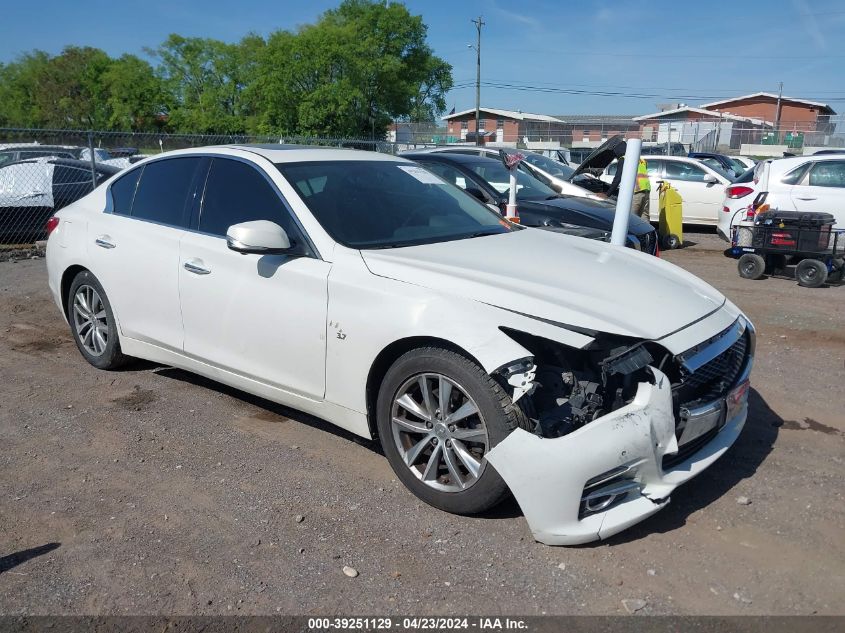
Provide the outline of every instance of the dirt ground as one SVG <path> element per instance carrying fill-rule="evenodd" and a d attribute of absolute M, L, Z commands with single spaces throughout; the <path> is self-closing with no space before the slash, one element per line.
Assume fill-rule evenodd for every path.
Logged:
<path fill-rule="evenodd" d="M 713 234 L 687 234 L 691 246 L 665 256 L 721 289 L 753 319 L 759 333 L 749 421 L 734 448 L 708 471 L 675 492 L 669 508 L 607 542 L 573 548 L 554 548 L 535 543 L 514 502 L 481 519 L 452 516 L 422 504 L 398 483 L 376 445 L 357 439 L 323 422 L 177 370 L 141 362 L 119 372 L 98 371 L 84 362 L 48 293 L 43 259 L 0 262 L 0 614 L 459 614 L 625 614 L 624 600 L 644 600 L 640 614 L 845 614 L 845 449 L 845 286 L 806 290 L 788 278 L 742 281 Z M 360 571 L 355 579 L 342 574 L 346 564 Z"/>

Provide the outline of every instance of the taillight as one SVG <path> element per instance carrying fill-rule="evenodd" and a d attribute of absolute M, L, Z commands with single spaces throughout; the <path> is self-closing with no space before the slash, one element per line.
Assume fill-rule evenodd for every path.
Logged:
<path fill-rule="evenodd" d="M 727 197 L 731 199 L 736 199 L 741 198 L 750 194 L 755 190 L 753 188 L 741 185 L 735 185 L 727 188 L 726 191 Z"/>
<path fill-rule="evenodd" d="M 59 225 L 59 218 L 55 216 L 51 216 L 47 221 L 46 226 L 46 232 L 48 237 Z"/>

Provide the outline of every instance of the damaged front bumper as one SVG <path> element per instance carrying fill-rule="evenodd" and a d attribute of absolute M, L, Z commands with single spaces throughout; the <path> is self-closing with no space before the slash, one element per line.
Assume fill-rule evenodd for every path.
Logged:
<path fill-rule="evenodd" d="M 486 458 L 500 474 L 516 498 L 536 540 L 549 545 L 573 545 L 607 538 L 648 517 L 667 505 L 670 493 L 678 486 L 703 471 L 720 457 L 736 440 L 746 421 L 749 364 L 727 397 L 701 412 L 699 423 L 707 425 L 694 438 L 680 437 L 684 441 L 696 442 L 696 450 L 683 460 L 672 459 L 679 451 L 670 382 L 666 375 L 652 367 L 653 383 L 641 382 L 632 402 L 562 437 L 545 438 L 517 429 L 488 453 Z M 673 464 L 664 470 L 664 463 Z"/>

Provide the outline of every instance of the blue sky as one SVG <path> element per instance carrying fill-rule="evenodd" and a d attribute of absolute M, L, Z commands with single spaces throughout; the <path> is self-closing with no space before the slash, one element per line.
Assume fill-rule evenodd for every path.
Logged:
<path fill-rule="evenodd" d="M 673 102 L 698 103 L 756 91 L 776 92 L 781 80 L 786 95 L 827 101 L 838 112 L 845 113 L 845 5 L 839 0 L 785 0 L 694 3 L 662 1 L 525 0 L 510 3 L 499 0 L 408 0 L 405 4 L 429 25 L 429 41 L 435 52 L 453 65 L 457 88 L 450 93 L 448 107 L 474 108 L 475 52 L 466 45 L 475 41 L 475 26 L 469 21 L 481 13 L 485 22 L 482 43 L 482 81 L 508 87 L 482 86 L 482 105 L 552 114 L 635 114 L 655 111 L 657 103 Z M 144 46 L 157 46 L 170 32 L 235 41 L 250 31 L 262 34 L 314 21 L 321 12 L 336 5 L 337 1 L 232 0 L 76 0 L 41 0 L 37 2 L 4 3 L 0 61 L 8 61 L 35 47 L 55 54 L 68 44 L 99 46 L 114 56 L 127 52 L 142 54 Z M 562 90 L 604 94 L 566 94 Z"/>

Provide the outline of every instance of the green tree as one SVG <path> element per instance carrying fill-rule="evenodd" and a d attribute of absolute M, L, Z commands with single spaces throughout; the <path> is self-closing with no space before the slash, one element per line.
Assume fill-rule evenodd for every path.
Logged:
<path fill-rule="evenodd" d="M 32 95 L 32 101 L 42 125 L 48 127 L 82 129 L 105 129 L 109 122 L 108 95 L 104 77 L 113 62 L 103 50 L 90 47 L 69 46 L 64 49 L 60 55 L 53 57 L 37 75 Z"/>
<path fill-rule="evenodd" d="M 287 131 L 326 136 L 382 136 L 392 119 L 411 117 L 413 112 L 432 118 L 444 110 L 443 94 L 451 87 L 451 67 L 433 54 L 426 42 L 427 29 L 420 16 L 412 16 L 401 3 L 373 2 L 369 0 L 345 0 L 338 8 L 325 12 L 315 24 L 302 27 L 295 33 L 281 31 L 271 35 L 259 58 L 255 82 L 256 104 L 260 111 L 257 121 L 262 131 Z"/>
<path fill-rule="evenodd" d="M 245 131 L 247 121 L 251 114 L 244 93 L 254 68 L 253 60 L 256 50 L 264 45 L 254 36 L 249 36 L 240 44 L 229 44 L 216 40 L 204 38 L 186 38 L 172 33 L 162 45 L 150 53 L 160 60 L 158 72 L 168 97 L 170 125 L 177 131 L 211 133 L 239 133 Z"/>
<path fill-rule="evenodd" d="M 162 117 L 167 109 L 167 103 L 161 79 L 156 74 L 154 69 L 148 62 L 130 54 L 126 54 L 113 62 L 103 77 L 107 95 L 107 104 L 109 112 L 108 128 L 115 130 L 152 131 L 161 127 Z"/>
<path fill-rule="evenodd" d="M 0 125 L 7 127 L 36 127 L 44 124 L 40 113 L 32 97 L 51 59 L 47 53 L 37 50 L 23 55 L 16 60 L 8 64 L 0 66 Z"/>
<path fill-rule="evenodd" d="M 416 92 L 412 99 L 411 109 L 409 119 L 414 122 L 434 122 L 446 109 L 446 93 L 452 88 L 453 82 L 451 65 L 439 58 L 432 56 L 427 59 L 422 75 L 422 79 Z"/>

